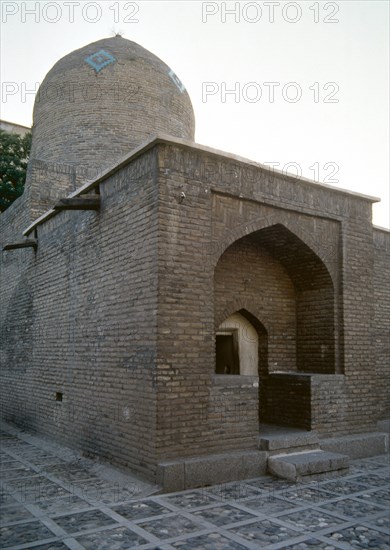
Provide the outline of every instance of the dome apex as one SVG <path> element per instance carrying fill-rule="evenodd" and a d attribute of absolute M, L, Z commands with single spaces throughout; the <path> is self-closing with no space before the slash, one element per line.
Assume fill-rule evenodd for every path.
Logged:
<path fill-rule="evenodd" d="M 43 160 L 47 162 L 68 164 L 75 167 L 83 165 L 84 171 L 90 166 L 101 170 L 113 165 L 119 159 L 156 133 L 162 133 L 177 137 L 193 140 L 195 123 L 191 102 L 185 87 L 173 71 L 159 58 L 141 46 L 120 36 L 114 36 L 87 45 L 70 53 L 58 61 L 47 74 L 38 92 L 34 108 L 33 140 L 30 158 Z"/>

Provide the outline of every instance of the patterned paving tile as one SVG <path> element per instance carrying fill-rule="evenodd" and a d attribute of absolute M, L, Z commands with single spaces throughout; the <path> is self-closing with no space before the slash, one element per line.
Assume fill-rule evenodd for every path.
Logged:
<path fill-rule="evenodd" d="M 37 447 L 30 445 L 24 449 L 20 454 L 26 457 L 33 457 L 33 456 L 45 458 L 54 458 L 57 456 L 56 455 L 48 451 L 46 451 L 38 447 Z"/>
<path fill-rule="evenodd" d="M 66 462 L 53 454 L 34 449 L 34 450 L 27 449 L 27 450 L 17 454 L 21 460 L 25 460 L 31 463 L 36 466 L 41 466 L 53 464 L 66 464 Z"/>
<path fill-rule="evenodd" d="M 246 525 L 233 528 L 228 530 L 243 538 L 252 542 L 259 543 L 263 545 L 268 545 L 285 542 L 289 539 L 300 536 L 301 533 L 280 525 L 269 520 L 263 520 Z M 263 546 L 259 546 L 260 549 Z"/>
<path fill-rule="evenodd" d="M 356 497 L 360 500 L 363 500 L 384 506 L 390 506 L 390 489 L 379 489 L 374 491 L 370 491 Z"/>
<path fill-rule="evenodd" d="M 17 437 L 16 436 L 4 431 L 5 430 L 1 430 L 0 433 L 0 439 L 17 439 Z"/>
<path fill-rule="evenodd" d="M 54 522 L 68 533 L 75 533 L 105 526 L 116 524 L 115 520 L 114 520 L 99 510 L 92 510 L 90 511 L 82 512 L 54 518 Z"/>
<path fill-rule="evenodd" d="M 348 474 L 335 480 L 299 484 L 266 476 L 255 479 L 136 500 L 135 485 L 131 482 L 123 486 L 99 478 L 76 461 L 66 461 L 45 450 L 9 435 L 0 454 L 0 475 L 4 481 L 0 497 L 2 512 L 0 532 L 0 547 L 5 548 L 16 545 L 44 550 L 69 548 L 64 542 L 24 507 L 23 503 L 33 504 L 35 512 L 49 518 L 87 549 L 120 550 L 146 545 L 153 549 L 174 548 L 211 550 L 274 547 L 279 549 L 304 550 L 315 548 L 323 550 L 365 548 L 376 550 L 390 550 L 390 492 L 386 485 L 389 469 L 389 456 L 367 458 L 354 462 Z M 102 503 L 108 506 L 126 520 L 135 522 L 138 527 L 131 528 L 117 522 L 99 508 Z M 60 481 L 56 483 L 45 476 L 44 472 Z M 137 528 L 145 529 L 144 535 L 137 535 Z M 180 508 L 182 513 L 171 511 L 172 506 Z M 159 543 L 148 542 L 154 537 L 160 539 Z M 36 465 L 40 472 L 36 472 L 29 464 Z M 169 543 L 163 541 L 181 538 Z M 64 453 L 63 458 L 71 455 Z"/>
<path fill-rule="evenodd" d="M 361 518 L 374 515 L 379 513 L 383 513 L 384 509 L 376 505 L 356 499 L 357 500 L 346 498 L 334 502 L 323 504 L 321 505 L 321 509 L 326 510 L 340 514 L 344 515 L 346 517 L 357 518 Z"/>
<path fill-rule="evenodd" d="M 30 445 L 28 443 L 22 442 L 18 440 L 6 440 L 8 441 L 2 442 L 2 447 L 5 451 L 9 450 L 12 454 L 13 453 L 19 454 L 28 449 L 29 449 Z"/>
<path fill-rule="evenodd" d="M 387 510 L 387 511 L 383 517 L 379 517 L 374 519 L 370 519 L 369 522 L 371 526 L 377 527 L 381 530 L 382 529 L 388 533 L 390 538 L 390 510 Z"/>
<path fill-rule="evenodd" d="M 389 536 L 378 531 L 361 525 L 336 531 L 326 537 L 347 544 L 352 548 L 366 549 L 371 548 L 374 550 L 388 550 L 390 547 L 390 543 Z"/>
<path fill-rule="evenodd" d="M 5 472 L 4 471 L 4 476 L 2 475 L 2 479 L 7 486 L 12 488 L 20 485 L 41 483 L 44 482 L 50 482 L 47 478 L 38 473 L 34 471 L 27 471 L 23 470 L 23 473 L 19 476 L 16 474 L 15 476 L 15 470 L 10 470 Z M 9 475 L 8 472 L 13 472 Z"/>
<path fill-rule="evenodd" d="M 303 485 L 306 486 L 306 484 L 299 484 L 285 480 L 277 479 L 267 476 L 268 477 L 263 477 L 256 480 L 249 480 L 246 484 L 257 488 L 261 490 L 261 491 L 273 493 L 274 492 L 288 489 Z"/>
<path fill-rule="evenodd" d="M 384 467 L 373 470 L 366 470 L 366 471 L 359 473 L 362 474 L 378 476 L 385 480 L 386 481 L 390 481 L 390 466 L 386 466 L 388 467 Z"/>
<path fill-rule="evenodd" d="M 0 528 L 0 548 L 4 549 L 5 547 L 20 545 L 30 543 L 44 539 L 50 539 L 56 536 L 39 521 L 27 523 L 4 527 Z"/>
<path fill-rule="evenodd" d="M 340 479 L 337 481 L 327 482 L 320 485 L 321 489 L 331 492 L 338 495 L 342 495 L 344 494 L 349 495 L 363 491 L 367 488 L 367 484 L 359 483 L 355 481 L 343 481 Z"/>
<path fill-rule="evenodd" d="M 40 511 L 50 516 L 58 514 L 63 514 L 72 510 L 81 510 L 91 508 L 90 504 L 77 496 L 71 495 L 68 497 L 63 497 L 58 499 L 42 500 L 36 503 L 35 504 Z"/>
<path fill-rule="evenodd" d="M 57 498 L 64 496 L 70 496 L 71 492 L 58 485 L 54 483 L 50 482 L 50 483 L 43 485 L 39 486 L 34 493 L 34 489 L 31 493 L 26 493 L 26 499 L 30 498 L 35 500 L 33 502 L 38 502 L 43 501 L 48 499 Z"/>
<path fill-rule="evenodd" d="M 390 459 L 389 455 L 385 454 L 380 454 L 382 455 L 371 456 L 363 458 L 359 458 L 355 459 L 357 462 L 362 461 L 366 462 L 367 461 L 375 461 L 385 459 L 387 458 L 388 463 L 390 460 Z"/>
<path fill-rule="evenodd" d="M 24 520 L 34 519 L 34 517 L 27 509 L 23 507 L 19 505 L 13 506 L 9 506 L 0 508 L 0 520 L 2 524 L 8 524 L 12 522 L 16 522 Z"/>
<path fill-rule="evenodd" d="M 54 542 L 46 544 L 35 546 L 34 545 L 33 550 L 67 550 L 70 548 L 69 547 L 61 542 L 57 541 L 59 542 Z"/>
<path fill-rule="evenodd" d="M 296 508 L 296 506 L 294 503 L 274 497 L 265 497 L 259 496 L 259 497 L 247 500 L 243 503 L 245 507 L 252 509 L 257 512 L 263 513 L 267 515 L 271 515 L 289 510 Z"/>
<path fill-rule="evenodd" d="M 148 542 L 148 541 L 136 533 L 125 527 L 117 527 L 117 528 L 90 534 L 75 538 L 84 548 L 94 550 L 125 550 L 139 546 Z"/>
<path fill-rule="evenodd" d="M 61 460 L 56 457 L 50 458 L 44 458 L 36 457 L 38 458 L 33 458 L 29 460 L 30 463 L 38 468 L 43 468 L 46 466 L 56 464 L 64 464 L 67 462 Z"/>
<path fill-rule="evenodd" d="M 372 473 L 368 474 L 367 472 L 367 474 L 363 474 L 358 476 L 354 478 L 357 483 L 361 483 L 373 487 L 373 486 L 378 487 L 383 487 L 385 480 L 384 476 Z"/>
<path fill-rule="evenodd" d="M 367 459 L 366 458 L 367 462 L 371 462 L 383 465 L 387 465 L 390 466 L 390 455 L 388 454 L 386 455 L 380 455 L 375 457 L 371 457 Z"/>
<path fill-rule="evenodd" d="M 112 483 L 100 479 L 88 481 L 75 482 L 70 485 L 73 491 L 79 491 L 81 497 L 86 499 L 98 505 L 102 503 L 111 505 L 134 499 L 137 495 L 137 489 L 133 483 L 129 483 L 125 486 L 118 483 Z"/>
<path fill-rule="evenodd" d="M 3 489 L 1 489 L 0 492 L 0 506 L 2 507 L 10 505 L 17 504 L 18 502 L 12 495 Z"/>
<path fill-rule="evenodd" d="M 51 465 L 62 465 L 66 464 L 66 461 L 62 460 L 54 455 L 42 454 L 34 453 L 33 455 L 21 456 L 20 458 L 27 461 L 35 466 L 40 467 Z"/>
<path fill-rule="evenodd" d="M 118 506 L 112 508 L 112 510 L 129 520 L 135 520 L 154 516 L 158 516 L 163 514 L 172 513 L 169 509 L 163 506 L 158 503 L 151 500 L 142 500 L 140 501 L 136 501 L 132 503 L 128 503 Z"/>
<path fill-rule="evenodd" d="M 171 547 L 178 548 L 196 550 L 233 550 L 240 550 L 246 548 L 242 545 L 234 541 L 219 533 L 209 533 L 173 543 L 171 543 Z"/>
<path fill-rule="evenodd" d="M 1 465 L 8 462 L 13 462 L 17 461 L 15 458 L 7 453 L 3 452 L 0 452 L 0 465 Z"/>
<path fill-rule="evenodd" d="M 62 487 L 44 477 L 37 476 L 36 478 L 29 480 L 12 480 L 6 484 L 10 487 L 10 493 L 23 502 L 28 502 L 33 503 L 52 498 L 57 498 L 63 496 L 69 496 L 70 492 Z"/>
<path fill-rule="evenodd" d="M 30 475 L 29 477 L 22 480 L 16 479 L 7 480 L 7 486 L 13 489 L 15 489 L 21 486 L 25 487 L 30 486 L 34 486 L 47 484 L 52 483 L 48 478 L 42 475 L 36 474 L 34 472 L 34 475 Z"/>
<path fill-rule="evenodd" d="M 307 487 L 303 486 L 299 486 L 295 489 L 291 489 L 282 492 L 280 496 L 284 497 L 283 498 L 293 502 L 305 502 L 318 503 L 329 500 L 335 497 L 335 495 L 328 492 L 324 491 L 319 488 L 315 486 Z"/>
<path fill-rule="evenodd" d="M 99 478 L 83 468 L 74 466 L 67 464 L 60 465 L 56 464 L 57 465 L 51 465 L 46 468 L 46 472 L 52 475 L 61 480 L 67 481 L 71 482 L 78 481 L 92 480 L 99 481 Z"/>
<path fill-rule="evenodd" d="M 194 516 L 200 517 L 216 526 L 221 526 L 242 521 L 256 518 L 255 514 L 251 514 L 244 511 L 231 505 L 221 505 L 223 506 L 218 506 L 199 511 L 192 512 Z"/>
<path fill-rule="evenodd" d="M 211 495 L 207 493 L 203 490 L 199 491 L 190 492 L 169 496 L 165 496 L 160 499 L 172 504 L 178 507 L 186 509 L 193 509 L 211 504 L 216 502 L 216 497 Z"/>
<path fill-rule="evenodd" d="M 358 461 L 360 462 L 355 462 L 350 465 L 349 473 L 363 472 L 367 472 L 370 471 L 374 472 L 378 470 L 382 470 L 384 468 L 383 464 L 380 464 L 372 462 L 362 461 Z"/>
<path fill-rule="evenodd" d="M 202 528 L 202 525 L 195 522 L 183 516 L 175 515 L 168 518 L 153 520 L 137 524 L 146 531 L 161 539 L 172 538 L 181 535 L 194 532 Z"/>
<path fill-rule="evenodd" d="M 38 474 L 31 469 L 26 467 L 16 468 L 1 471 L 1 476 L 2 480 L 8 482 L 12 480 L 18 481 L 22 479 L 32 479 L 32 476 L 36 476 Z"/>
<path fill-rule="evenodd" d="M 312 509 L 300 510 L 302 511 L 286 514 L 285 514 L 279 518 L 295 527 L 302 530 L 304 533 L 318 531 L 345 523 L 345 520 L 337 518 L 331 515 L 327 514 L 320 510 Z"/>
<path fill-rule="evenodd" d="M 0 464 L 0 474 L 2 478 L 2 475 L 5 470 L 14 469 L 18 469 L 22 467 L 24 467 L 24 465 L 22 462 L 14 460 L 9 460 L 3 459 Z"/>
<path fill-rule="evenodd" d="M 235 482 L 229 483 L 216 485 L 209 488 L 205 489 L 207 493 L 214 495 L 219 501 L 235 500 L 239 501 L 259 494 L 259 491 L 247 484 L 242 482 Z"/>
<path fill-rule="evenodd" d="M 337 550 L 336 547 L 328 543 L 323 542 L 315 538 L 310 538 L 303 542 L 295 543 L 291 545 L 283 546 L 283 550 L 311 550 L 315 549 L 324 550 Z"/>

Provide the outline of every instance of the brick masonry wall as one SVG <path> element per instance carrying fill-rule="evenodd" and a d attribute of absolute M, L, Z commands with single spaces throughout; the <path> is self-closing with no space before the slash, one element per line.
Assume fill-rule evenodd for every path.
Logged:
<path fill-rule="evenodd" d="M 56 204 L 60 199 L 65 197 L 70 193 L 76 190 L 77 186 L 76 179 L 76 171 L 74 167 L 60 162 L 49 162 L 30 158 L 27 175 L 24 194 L 27 208 L 29 212 L 31 221 L 35 220 Z M 24 225 L 23 229 L 27 228 Z"/>
<path fill-rule="evenodd" d="M 310 377 L 311 405 L 311 429 L 316 430 L 323 437 L 330 437 L 339 432 L 341 427 L 349 424 L 352 419 L 348 419 L 348 400 L 347 391 L 348 385 L 346 376 L 340 374 L 328 375 L 315 375 Z M 350 431 L 348 427 L 346 434 Z"/>
<path fill-rule="evenodd" d="M 17 373 L 24 373 L 32 344 L 32 291 L 29 279 L 29 271 L 34 263 L 34 254 L 33 249 L 21 249 L 1 253 L 0 262 L 1 305 L 0 310 L 0 364 L 2 369 L 9 368 L 15 375 L 15 387 L 24 385 L 24 378 Z M 21 195 L 5 212 L 0 215 L 0 244 L 1 250 L 4 245 L 19 242 L 21 238 L 20 227 L 25 227 L 31 222 L 25 196 Z M 4 398 L 8 398 L 7 393 L 1 391 Z M 6 407 L 3 402 L 1 407 Z"/>
<path fill-rule="evenodd" d="M 390 356 L 390 284 L 389 280 L 390 262 L 390 231 L 374 229 L 373 233 L 374 251 L 374 320 L 372 336 L 373 336 L 373 348 L 375 355 L 376 376 L 375 403 L 375 412 L 377 420 L 386 419 L 390 418 L 390 402 L 389 398 L 390 392 L 389 360 Z"/>
<path fill-rule="evenodd" d="M 368 205 L 362 203 L 359 209 L 351 209 L 350 215 L 343 225 L 343 240 L 344 244 L 343 273 L 344 340 L 344 372 L 346 379 L 345 389 L 347 406 L 346 415 L 338 424 L 338 429 L 341 433 L 365 431 L 375 428 L 376 395 L 375 354 L 372 342 L 372 335 L 374 318 L 373 287 L 374 266 L 373 261 L 371 210 Z"/>
<path fill-rule="evenodd" d="M 263 380 L 260 396 L 260 408 L 261 418 L 263 422 L 295 427 L 310 430 L 312 426 L 311 421 L 311 381 L 309 375 L 284 373 L 278 374 L 275 373 Z"/>
<path fill-rule="evenodd" d="M 317 430 L 323 437 L 330 436 L 335 433 L 335 426 L 345 421 L 347 405 L 345 390 L 345 376 L 338 374 L 332 374 L 275 373 L 264 379 L 260 389 L 260 412 L 262 421 L 310 430 Z"/>
<path fill-rule="evenodd" d="M 208 410 L 210 390 L 210 376 L 212 371 L 214 347 L 213 338 L 213 290 L 207 267 L 204 262 L 203 253 L 209 241 L 210 228 L 209 196 L 205 191 L 198 193 L 198 182 L 186 173 L 180 173 L 164 156 L 165 146 L 158 146 L 159 224 L 158 260 L 159 264 L 157 334 L 157 386 L 158 390 L 157 413 L 157 452 L 160 460 L 176 456 L 208 453 L 210 448 L 208 424 L 201 421 L 203 411 Z M 185 193 L 184 201 L 181 193 Z"/>
<path fill-rule="evenodd" d="M 38 227 L 38 250 L 21 281 L 28 291 L 29 302 L 11 295 L 5 306 L 6 318 L 19 322 L 19 332 L 14 333 L 13 339 L 20 337 L 22 318 L 27 314 L 32 324 L 28 351 L 23 349 L 13 355 L 8 353 L 2 366 L 4 411 L 4 418 L 47 434 L 83 451 L 135 469 L 151 478 L 155 470 L 155 417 L 156 395 L 155 373 L 156 353 L 157 245 L 157 196 L 155 182 L 155 156 L 152 150 L 101 184 L 101 212 L 62 212 Z M 8 351 L 15 343 L 6 336 Z M 62 394 L 62 401 L 56 401 L 57 392 Z"/>

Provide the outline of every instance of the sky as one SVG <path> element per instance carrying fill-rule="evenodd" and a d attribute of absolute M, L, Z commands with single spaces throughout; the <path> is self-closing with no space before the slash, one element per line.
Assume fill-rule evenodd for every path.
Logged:
<path fill-rule="evenodd" d="M 68 53 L 89 43 L 118 33 L 150 50 L 168 64 L 184 83 L 192 100 L 196 119 L 196 139 L 198 143 L 271 165 L 280 170 L 381 199 L 381 203 L 373 205 L 373 221 L 375 225 L 389 228 L 389 2 L 385 0 L 343 0 L 335 2 L 305 0 L 293 2 L 287 0 L 250 2 L 154 1 L 131 2 L 108 0 L 97 2 L 87 0 L 51 1 L 1 1 L 1 119 L 31 126 L 35 90 L 55 62 Z"/>

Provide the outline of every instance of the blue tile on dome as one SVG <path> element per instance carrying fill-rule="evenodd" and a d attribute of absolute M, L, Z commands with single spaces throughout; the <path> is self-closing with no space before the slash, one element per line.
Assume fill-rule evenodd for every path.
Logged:
<path fill-rule="evenodd" d="M 110 64 L 115 63 L 116 59 L 114 56 L 102 49 L 95 53 L 85 58 L 85 61 L 98 73 L 104 68 Z"/>

